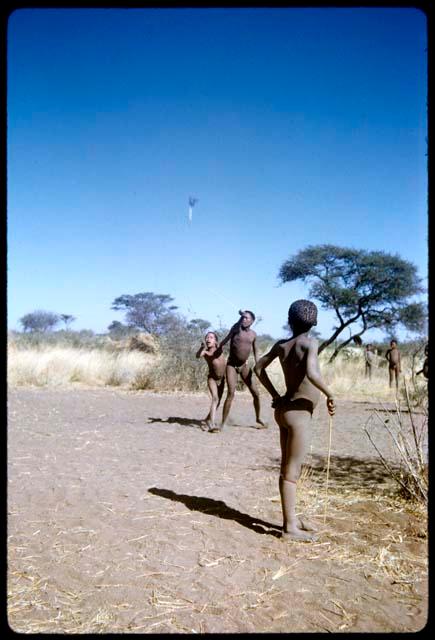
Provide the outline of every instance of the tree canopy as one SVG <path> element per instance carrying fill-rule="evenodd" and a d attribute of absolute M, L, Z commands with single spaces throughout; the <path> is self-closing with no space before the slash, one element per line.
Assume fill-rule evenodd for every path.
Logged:
<path fill-rule="evenodd" d="M 60 319 L 59 315 L 55 313 L 42 310 L 36 310 L 21 317 L 19 321 L 25 331 L 38 332 L 36 331 L 45 332 L 50 330 L 59 323 Z"/>
<path fill-rule="evenodd" d="M 170 295 L 164 294 L 157 294 L 150 292 L 144 292 L 132 295 L 122 295 L 115 299 L 111 308 L 115 310 L 121 310 L 126 312 L 126 322 L 131 327 L 135 327 L 155 335 L 163 335 L 169 331 L 178 324 L 178 316 L 175 312 L 178 307 L 171 304 L 174 300 Z"/>
<path fill-rule="evenodd" d="M 282 283 L 300 280 L 310 285 L 309 296 L 321 303 L 322 308 L 334 311 L 338 322 L 329 338 L 323 341 L 319 348 L 319 352 L 336 340 L 345 329 L 349 328 L 351 335 L 337 348 L 332 357 L 342 348 L 369 329 L 378 328 L 391 335 L 399 324 L 414 332 L 423 330 L 426 317 L 425 305 L 421 302 L 409 301 L 414 296 L 424 292 L 415 265 L 397 255 L 393 255 L 380 251 L 369 251 L 324 244 L 315 246 L 308 246 L 283 263 L 279 272 L 279 277 Z"/>

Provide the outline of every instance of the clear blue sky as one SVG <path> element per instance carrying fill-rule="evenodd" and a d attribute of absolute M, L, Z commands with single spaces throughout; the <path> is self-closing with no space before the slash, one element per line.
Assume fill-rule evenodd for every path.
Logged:
<path fill-rule="evenodd" d="M 290 302 L 309 293 L 302 283 L 279 285 L 278 272 L 281 264 L 305 246 L 327 243 L 395 253 L 417 265 L 421 278 L 427 278 L 427 59 L 426 16 L 415 9 L 205 9 L 51 9 L 19 10 L 11 15 L 8 27 L 7 127 L 8 326 L 20 330 L 19 318 L 37 308 L 78 317 L 71 328 L 104 332 L 113 320 L 124 321 L 124 314 L 109 309 L 115 297 L 147 291 L 172 295 L 184 316 L 208 319 L 215 328 L 235 322 L 239 307 L 251 309 L 263 319 L 256 330 L 281 338 Z M 320 310 L 319 329 L 325 338 L 335 323 L 332 314 Z M 191 224 L 188 218 L 188 196 L 198 197 Z"/>

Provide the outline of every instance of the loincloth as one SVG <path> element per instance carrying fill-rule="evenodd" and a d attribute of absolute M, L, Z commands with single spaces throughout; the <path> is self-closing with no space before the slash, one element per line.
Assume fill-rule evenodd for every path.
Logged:
<path fill-rule="evenodd" d="M 243 367 L 246 365 L 246 362 L 245 362 L 241 364 L 236 363 L 236 361 L 230 357 L 227 362 L 227 366 L 230 366 L 234 368 L 238 374 L 241 374 L 242 372 Z"/>
<path fill-rule="evenodd" d="M 284 412 L 291 411 L 308 411 L 312 416 L 315 406 L 314 402 L 306 398 L 300 398 L 292 399 L 283 395 L 280 399 L 278 407 L 276 407 L 275 411 L 280 411 Z"/>

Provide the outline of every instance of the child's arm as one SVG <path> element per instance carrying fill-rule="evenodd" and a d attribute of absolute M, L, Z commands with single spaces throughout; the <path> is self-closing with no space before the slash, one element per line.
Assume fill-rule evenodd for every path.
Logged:
<path fill-rule="evenodd" d="M 280 397 L 279 393 L 278 393 L 267 374 L 265 370 L 278 355 L 278 342 L 271 349 L 271 350 L 259 359 L 256 363 L 254 370 L 255 373 L 263 385 L 271 395 L 274 401 Z"/>
<path fill-rule="evenodd" d="M 223 340 L 221 340 L 218 346 L 219 347 L 223 347 L 230 339 L 239 328 L 241 324 L 243 318 L 239 318 L 241 319 L 233 325 L 228 333 Z"/>
<path fill-rule="evenodd" d="M 206 351 L 206 348 L 203 342 L 201 342 L 201 345 L 196 354 L 196 358 L 199 358 L 203 356 Z"/>
<path fill-rule="evenodd" d="M 308 349 L 307 360 L 307 369 L 306 374 L 309 381 L 323 393 L 324 393 L 327 398 L 327 405 L 328 413 L 332 416 L 335 412 L 335 403 L 331 392 L 325 384 L 320 374 L 318 362 L 318 343 L 316 339 L 311 339 Z"/>

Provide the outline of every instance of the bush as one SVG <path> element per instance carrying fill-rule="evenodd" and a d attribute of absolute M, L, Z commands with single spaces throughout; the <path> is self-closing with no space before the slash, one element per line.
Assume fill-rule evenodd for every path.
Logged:
<path fill-rule="evenodd" d="M 405 412 L 401 407 L 397 399 L 395 411 L 386 410 L 383 416 L 377 409 L 373 412 L 364 428 L 368 437 L 378 454 L 382 463 L 389 475 L 396 483 L 400 494 L 407 499 L 427 503 L 428 497 L 427 432 L 428 418 L 427 411 L 423 412 L 423 420 L 419 420 L 412 406 L 405 381 Z M 373 428 L 373 417 L 388 431 L 396 456 L 396 463 L 392 462 L 380 448 L 376 442 L 375 432 Z"/>

